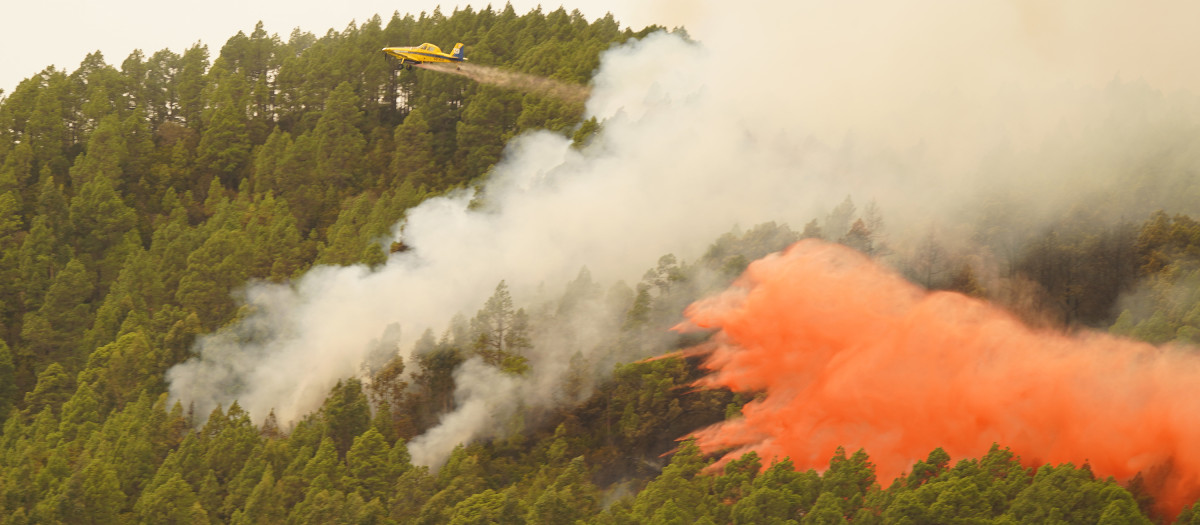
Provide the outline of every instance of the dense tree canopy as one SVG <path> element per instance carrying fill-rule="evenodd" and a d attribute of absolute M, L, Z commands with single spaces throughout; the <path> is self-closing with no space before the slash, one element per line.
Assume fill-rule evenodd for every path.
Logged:
<path fill-rule="evenodd" d="M 166 400 L 164 372 L 187 358 L 195 336 L 219 329 L 240 314 L 231 292 L 251 279 L 285 282 L 316 264 L 382 264 L 392 249 L 377 242 L 419 201 L 486 177 L 509 137 L 540 127 L 586 140 L 602 123 L 581 120 L 582 108 L 569 101 L 475 84 L 461 77 L 394 70 L 379 48 L 415 42 L 468 42 L 472 61 L 585 85 L 605 48 L 652 32 L 623 29 L 609 16 L 593 21 L 562 9 L 519 14 L 507 7 L 371 19 L 319 36 L 297 31 L 283 39 L 258 25 L 214 50 L 198 44 L 184 51 L 132 52 L 116 69 L 94 52 L 73 73 L 49 68 L 23 81 L 0 105 L 0 523 L 571 523 L 892 523 L 1145 522 L 1150 503 L 1111 480 L 1095 479 L 1085 464 L 1026 468 L 1001 444 L 979 459 L 950 458 L 937 449 L 899 480 L 877 480 L 867 451 L 833 450 L 828 470 L 798 472 L 785 457 L 766 464 L 753 453 L 718 466 L 679 436 L 737 414 L 746 400 L 725 391 L 693 391 L 700 372 L 694 360 L 681 357 L 617 364 L 607 380 L 595 380 L 577 352 L 567 405 L 511 421 L 512 436 L 460 446 L 439 471 L 413 465 L 406 445 L 455 407 L 455 369 L 475 357 L 517 376 L 527 373 L 534 337 L 588 301 L 604 300 L 613 355 L 631 355 L 675 322 L 684 304 L 736 277 L 749 262 L 803 237 L 822 236 L 877 256 L 890 255 L 879 210 L 871 203 L 860 212 L 850 198 L 798 233 L 774 222 L 721 236 L 697 262 L 664 255 L 635 286 L 594 282 L 585 267 L 556 302 L 516 305 L 503 280 L 476 313 L 464 312 L 440 335 L 428 331 L 417 342 L 409 360 L 383 360 L 368 379 L 348 377 L 329 392 L 323 407 L 287 429 L 272 417 L 257 423 L 236 403 L 205 415 Z M 1145 221 L 1097 232 L 1066 225 L 1039 238 L 1012 265 L 1063 321 L 1101 327 L 1154 342 L 1200 343 L 1200 228 L 1194 218 L 1157 213 Z M 924 285 L 988 296 L 969 263 L 950 267 L 932 236 L 909 261 L 910 274 Z M 1117 312 L 1117 298 L 1141 281 L 1139 301 Z M 1180 520 L 1198 520 L 1188 508 Z"/>

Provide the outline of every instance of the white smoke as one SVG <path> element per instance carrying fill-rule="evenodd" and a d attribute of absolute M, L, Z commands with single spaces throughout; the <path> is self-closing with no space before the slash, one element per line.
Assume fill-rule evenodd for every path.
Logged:
<path fill-rule="evenodd" d="M 438 426 L 408 443 L 412 463 L 420 465 L 440 465 L 458 445 L 505 430 L 514 407 L 510 401 L 518 397 L 518 379 L 484 363 L 479 357 L 466 360 L 456 371 L 454 377 L 457 388 L 455 398 L 456 409 L 443 418 Z"/>
<path fill-rule="evenodd" d="M 960 222 L 993 193 L 1003 193 L 1031 223 L 1042 214 L 1108 193 L 1125 176 L 1161 159 L 1153 175 L 1175 185 L 1140 204 L 1152 208 L 1200 200 L 1194 137 L 1200 126 L 1200 69 L 1180 66 L 1194 62 L 1200 34 L 1181 21 L 1199 19 L 1193 3 L 1120 4 L 926 0 L 917 2 L 699 2 L 688 28 L 698 44 L 662 32 L 605 52 L 586 107 L 604 126 L 587 147 L 577 151 L 563 136 L 542 132 L 515 138 L 487 182 L 485 207 L 471 210 L 469 191 L 430 200 L 409 211 L 402 236 L 411 251 L 393 254 L 383 268 L 319 267 L 289 285 L 251 284 L 244 293 L 251 312 L 232 328 L 199 339 L 196 357 L 168 371 L 172 397 L 195 403 L 198 414 L 236 400 L 258 421 L 271 410 L 285 423 L 316 409 L 338 379 L 355 375 L 390 325 L 402 326 L 401 352 L 427 327 L 439 331 L 454 314 L 475 312 L 503 279 L 519 305 L 533 297 L 539 286 L 561 286 L 587 265 L 598 282 L 634 281 L 664 253 L 693 261 L 715 237 L 735 226 L 778 220 L 797 227 L 822 216 L 850 194 L 859 205 L 876 200 L 892 236 L 924 235 L 930 222 Z M 595 347 L 537 349 L 528 375 L 514 378 L 469 361 L 459 372 L 458 409 L 413 445 L 416 461 L 436 466 L 456 443 L 491 434 L 496 416 L 549 401 L 544 392 L 562 381 L 569 356 Z"/>

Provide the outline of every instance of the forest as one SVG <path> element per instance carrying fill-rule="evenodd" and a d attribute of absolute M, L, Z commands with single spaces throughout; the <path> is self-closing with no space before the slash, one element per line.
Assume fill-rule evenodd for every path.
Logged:
<path fill-rule="evenodd" d="M 235 293 L 249 281 L 286 283 L 319 265 L 380 265 L 407 245 L 380 243 L 409 210 L 427 199 L 477 185 L 500 160 L 506 141 L 530 130 L 547 129 L 583 146 L 603 123 L 585 119 L 579 102 L 476 83 L 464 77 L 395 68 L 378 49 L 399 43 L 467 41 L 471 62 L 586 86 L 606 49 L 666 28 L 624 29 L 610 16 L 590 21 L 576 10 L 516 12 L 510 7 L 377 17 L 319 36 L 295 30 L 284 40 L 258 26 L 213 50 L 199 44 L 182 52 L 131 53 L 116 67 L 94 52 L 72 72 L 47 67 L 0 97 L 0 523 L 597 523 L 1200 523 L 1200 508 L 1164 517 L 1144 479 L 1120 480 L 1095 475 L 1088 464 L 1028 466 L 1002 442 L 978 458 L 953 458 L 936 448 L 898 479 L 877 479 L 869 450 L 831 449 L 826 470 L 797 470 L 787 458 L 765 460 L 752 452 L 721 464 L 683 437 L 702 427 L 738 416 L 752 395 L 692 386 L 705 373 L 697 356 L 616 362 L 602 379 L 580 377 L 570 404 L 528 411 L 513 419 L 505 436 L 458 445 L 439 469 L 413 463 L 407 445 L 455 407 L 455 370 L 474 356 L 510 375 L 522 375 L 532 343 L 581 303 L 602 303 L 603 345 L 619 356 L 650 340 L 676 351 L 698 341 L 668 333 L 687 304 L 732 282 L 752 261 L 810 236 L 838 242 L 894 263 L 913 283 L 988 299 L 1032 322 L 1067 330 L 1096 329 L 1157 344 L 1200 345 L 1200 219 L 1166 210 L 1103 227 L 1065 221 L 1056 229 L 1037 232 L 1017 250 L 999 288 L 967 259 L 952 259 L 933 242 L 911 253 L 887 248 L 879 209 L 850 199 L 804 226 L 770 223 L 732 229 L 691 262 L 666 253 L 636 284 L 597 282 L 584 267 L 559 298 L 538 304 L 517 304 L 502 280 L 488 301 L 417 340 L 410 359 L 388 359 L 364 377 L 346 377 L 329 391 L 321 407 L 294 424 L 252 417 L 236 403 L 202 414 L 169 398 L 166 371 L 193 356 L 195 341 L 248 315 Z"/>

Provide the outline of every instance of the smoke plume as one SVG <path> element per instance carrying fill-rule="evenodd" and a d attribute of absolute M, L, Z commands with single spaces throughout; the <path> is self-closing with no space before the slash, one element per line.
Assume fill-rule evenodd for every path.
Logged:
<path fill-rule="evenodd" d="M 432 199 L 411 210 L 396 232 L 412 250 L 394 253 L 383 267 L 319 267 L 287 285 L 251 284 L 242 293 L 248 312 L 234 325 L 198 340 L 194 358 L 169 370 L 170 392 L 202 413 L 235 400 L 260 422 L 272 409 L 285 425 L 318 407 L 337 379 L 355 375 L 386 338 L 403 358 L 426 328 L 440 333 L 455 314 L 476 312 L 502 279 L 520 306 L 562 289 L 586 265 L 597 283 L 634 282 L 665 253 L 693 261 L 723 232 L 772 220 L 798 227 L 826 215 L 849 196 L 859 205 L 876 202 L 892 247 L 939 227 L 945 244 L 973 242 L 985 227 L 992 239 L 1039 231 L 1066 209 L 1091 210 L 1093 222 L 1142 217 L 1149 207 L 1188 213 L 1200 203 L 1200 155 L 1194 139 L 1200 129 L 1200 69 L 1186 67 L 1200 40 L 1190 21 L 1200 19 L 1200 4 L 1185 2 L 1101 5 L 1081 0 L 1062 2 L 921 0 L 916 2 L 696 2 L 697 8 L 679 11 L 692 39 L 661 32 L 605 51 L 585 101 L 585 118 L 596 117 L 602 127 L 582 149 L 560 134 L 538 132 L 515 138 L 487 177 L 482 206 L 473 206 L 471 190 Z M 473 439 L 495 430 L 487 413 L 515 413 L 525 407 L 571 400 L 551 394 L 566 381 L 562 364 L 578 352 L 586 362 L 612 362 L 602 347 L 571 336 L 574 344 L 534 349 L 528 374 L 516 379 L 508 397 L 464 388 L 458 395 L 459 412 L 445 417 L 447 439 Z M 593 329 L 587 319 L 558 328 L 563 333 Z M 982 255 L 1014 250 L 988 239 Z M 436 465 L 439 454 L 431 451 L 422 461 Z"/>
<path fill-rule="evenodd" d="M 507 428 L 512 412 L 511 406 L 494 400 L 512 399 L 517 394 L 518 380 L 513 376 L 487 365 L 476 357 L 465 362 L 455 371 L 456 393 L 456 410 L 442 419 L 438 426 L 407 444 L 413 463 L 421 465 L 440 465 L 460 443 L 468 443 L 478 438 L 512 430 Z"/>
<path fill-rule="evenodd" d="M 421 68 L 465 77 L 480 83 L 488 84 L 503 88 L 539 94 L 575 104 L 583 104 L 589 93 L 588 87 L 557 80 L 493 67 L 467 63 L 450 64 L 446 63 L 416 64 Z"/>
<path fill-rule="evenodd" d="M 698 444 L 706 451 L 733 451 L 731 457 L 753 449 L 766 458 L 790 457 L 798 468 L 823 468 L 836 447 L 865 448 L 885 484 L 938 446 L 956 458 L 980 457 L 994 442 L 1011 448 L 1029 464 L 1087 462 L 1098 475 L 1127 480 L 1139 472 L 1159 476 L 1158 504 L 1171 517 L 1200 496 L 1200 401 L 1191 393 L 1200 377 L 1200 358 L 1191 350 L 1163 348 L 1095 333 L 1072 335 L 1034 331 L 996 307 L 955 293 L 923 291 L 882 266 L 846 247 L 808 240 L 753 264 L 727 292 L 695 303 L 686 310 L 690 327 L 718 331 L 711 341 L 704 385 L 766 394 L 743 407 L 743 416 L 697 432 Z"/>

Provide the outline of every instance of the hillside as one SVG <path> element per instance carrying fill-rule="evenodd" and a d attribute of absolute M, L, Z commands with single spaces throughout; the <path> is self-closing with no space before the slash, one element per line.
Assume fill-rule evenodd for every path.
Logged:
<path fill-rule="evenodd" d="M 711 53 L 680 30 L 622 28 L 611 16 L 590 21 L 561 9 L 520 14 L 507 7 L 371 19 L 325 35 L 238 33 L 220 48 L 131 54 L 116 68 L 94 53 L 71 73 L 50 68 L 25 80 L 0 105 L 0 524 L 65 523 L 550 523 L 1094 523 L 1199 522 L 1189 415 L 1134 460 L 1104 449 L 1082 458 L 1032 449 L 1027 437 L 1044 412 L 975 435 L 982 448 L 919 418 L 954 415 L 921 395 L 892 395 L 916 410 L 859 420 L 830 408 L 839 403 L 870 404 L 842 390 L 794 417 L 774 415 L 809 384 L 883 385 L 861 359 L 826 375 L 782 351 L 752 376 L 735 357 L 778 344 L 809 356 L 839 345 L 889 322 L 856 300 L 880 299 L 891 313 L 927 297 L 953 297 L 966 310 L 995 315 L 1028 341 L 1084 341 L 1071 355 L 1091 364 L 1088 333 L 1108 332 L 1139 351 L 1178 354 L 1152 377 L 1188 383 L 1200 335 L 1200 181 L 1188 134 L 1200 120 L 1190 95 L 1166 96 L 1138 82 L 1071 88 L 1088 105 L 1035 147 L 1014 143 L 986 151 L 960 180 L 938 179 L 954 162 L 845 133 L 839 145 L 806 124 L 781 130 L 767 125 L 803 120 L 784 103 L 764 113 L 740 91 L 739 73 L 710 68 Z M 791 305 L 737 319 L 736 308 L 782 251 L 804 239 L 811 246 L 848 246 L 863 261 L 788 282 L 832 282 L 857 263 L 883 272 L 868 288 L 837 287 L 807 300 L 819 312 L 771 325 L 772 313 L 806 311 Z M 380 50 L 387 45 L 464 42 L 474 71 L 396 70 Z M 939 358 L 919 362 L 930 375 L 884 370 L 916 393 L 958 371 Z M 1186 414 L 1191 402 L 1148 396 L 1145 413 Z M 911 324 L 921 349 L 960 325 Z M 900 453 L 888 448 L 890 432 L 912 436 L 917 426 L 938 429 Z M 1131 364 L 1097 391 L 1141 384 L 1142 369 Z M 793 457 L 778 453 L 780 435 L 812 445 Z M 849 324 L 826 338 L 797 336 L 836 325 L 818 313 Z M 1054 437 L 1073 420 L 1061 413 L 1045 417 Z M 732 317 L 703 318 L 706 296 Z M 974 354 L 964 370 L 996 363 Z M 783 387 L 764 378 L 787 370 Z"/>

